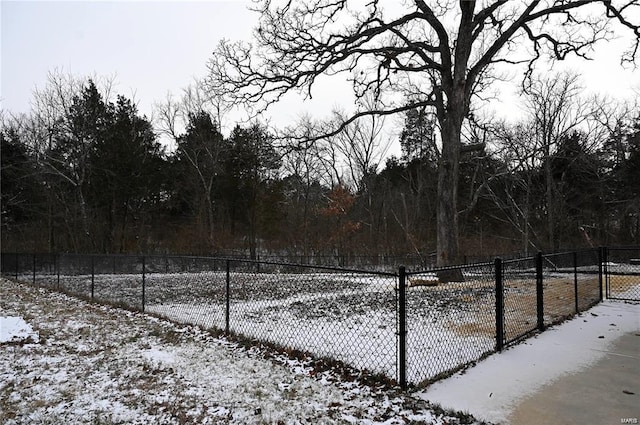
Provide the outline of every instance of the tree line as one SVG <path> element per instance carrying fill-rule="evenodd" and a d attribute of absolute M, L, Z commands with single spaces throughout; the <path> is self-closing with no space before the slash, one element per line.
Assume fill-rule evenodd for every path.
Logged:
<path fill-rule="evenodd" d="M 403 115 L 399 156 L 386 155 L 391 137 L 381 130 L 384 121 L 375 117 L 362 117 L 334 136 L 303 144 L 289 133 L 323 134 L 330 123 L 303 117 L 285 134 L 258 122 L 234 125 L 228 135 L 222 134 L 220 109 L 211 102 L 195 102 L 197 87 L 189 89 L 182 100 L 160 104 L 154 121 L 140 114 L 134 102 L 122 95 L 112 96 L 112 83 L 51 73 L 48 86 L 34 92 L 32 113 L 15 116 L 4 110 L 1 130 L 2 168 L 2 250 L 8 251 L 136 253 L 240 254 L 253 258 L 276 255 L 298 258 L 311 256 L 414 255 L 427 259 L 435 252 L 437 231 L 438 163 L 442 156 L 437 119 L 427 108 L 409 108 Z M 463 133 L 473 148 L 461 152 L 457 200 L 462 254 L 474 256 L 608 244 L 640 244 L 640 113 L 634 104 L 584 97 L 578 76 L 566 73 L 535 80 L 523 98 L 525 116 L 516 123 L 485 118 L 470 120 Z"/>

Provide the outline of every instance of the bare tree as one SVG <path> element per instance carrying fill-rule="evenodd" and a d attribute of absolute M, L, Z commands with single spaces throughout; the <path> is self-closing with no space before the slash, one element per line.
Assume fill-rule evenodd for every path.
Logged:
<path fill-rule="evenodd" d="M 164 101 L 155 103 L 154 108 L 154 122 L 161 134 L 170 139 L 172 143 L 176 144 L 179 138 L 186 128 L 189 122 L 190 116 L 196 115 L 204 111 L 216 120 L 221 132 L 224 128 L 225 122 L 225 116 L 231 108 L 222 97 L 218 96 L 209 88 L 205 80 L 194 79 L 194 81 L 183 89 L 180 95 L 176 96 L 168 92 Z"/>
<path fill-rule="evenodd" d="M 583 90 L 577 74 L 573 73 L 562 73 L 546 78 L 532 77 L 531 83 L 525 93 L 527 110 L 534 127 L 533 137 L 529 142 L 529 146 L 534 145 L 532 150 L 539 152 L 538 157 L 541 159 L 545 178 L 545 193 L 548 247 L 557 248 L 556 226 L 557 218 L 557 189 L 553 178 L 551 160 L 560 140 L 574 131 L 590 117 L 591 113 L 588 102 L 580 97 Z"/>
<path fill-rule="evenodd" d="M 531 246 L 536 247 L 531 238 L 531 233 L 536 233 L 531 225 L 532 205 L 533 179 L 536 172 L 541 166 L 541 156 L 540 147 L 530 142 L 535 139 L 535 125 L 530 121 L 511 126 L 501 122 L 493 128 L 495 155 L 499 158 L 506 168 L 504 173 L 495 180 L 503 182 L 501 191 L 497 194 L 490 184 L 486 186 L 486 191 L 493 202 L 504 214 L 506 218 L 522 237 L 523 254 L 527 255 Z"/>
<path fill-rule="evenodd" d="M 115 76 L 104 77 L 98 76 L 78 76 L 56 69 L 48 73 L 46 86 L 40 88 L 36 87 L 33 92 L 31 112 L 25 128 L 25 138 L 40 167 L 47 175 L 47 189 L 49 216 L 49 248 L 54 249 L 54 229 L 53 224 L 54 202 L 65 208 L 64 216 L 69 237 L 77 250 L 80 242 L 76 240 L 76 224 L 72 218 L 74 213 L 68 210 L 73 203 L 64 199 L 61 191 L 57 192 L 52 182 L 58 180 L 70 186 L 78 199 L 80 223 L 85 239 L 90 239 L 90 219 L 86 206 L 85 195 L 83 189 L 89 174 L 88 156 L 91 149 L 90 142 L 84 138 L 77 135 L 78 130 L 71 119 L 85 89 L 90 86 L 94 88 L 97 96 L 106 104 L 111 97 L 115 81 Z M 57 151 L 68 149 L 74 151 L 75 155 L 60 156 Z M 67 144 L 66 148 L 62 148 L 62 144 Z"/>
<path fill-rule="evenodd" d="M 176 144 L 181 134 L 184 130 L 188 122 L 188 117 L 185 109 L 180 101 L 175 99 L 171 93 L 167 93 L 166 97 L 164 101 L 155 103 L 154 108 L 154 122 L 156 127 L 162 135 L 169 138 L 172 143 Z"/>
<path fill-rule="evenodd" d="M 588 130 L 588 134 L 596 134 L 595 138 L 603 142 L 601 148 L 609 155 L 608 159 L 614 167 L 623 163 L 625 159 L 626 148 L 624 137 L 622 137 L 627 120 L 631 119 L 640 106 L 640 96 L 636 95 L 635 100 L 622 101 L 605 96 L 597 96 L 592 100 L 593 108 L 591 119 L 591 126 L 593 127 Z"/>
<path fill-rule="evenodd" d="M 290 230 L 292 238 L 295 242 L 293 248 L 297 250 L 301 249 L 303 257 L 307 258 L 310 252 L 310 233 L 309 229 L 312 215 L 315 206 L 314 202 L 319 199 L 318 189 L 325 176 L 324 170 L 327 163 L 319 152 L 319 144 L 300 144 L 292 140 L 290 146 L 285 145 L 282 157 L 282 168 L 285 179 L 290 182 L 291 190 L 288 201 L 290 203 L 292 224 Z M 296 124 L 297 128 L 306 133 L 311 137 L 318 132 L 318 124 L 310 116 L 306 115 L 300 117 Z"/>
<path fill-rule="evenodd" d="M 371 173 L 376 171 L 379 165 L 386 155 L 389 149 L 391 142 L 390 138 L 384 139 L 384 133 L 385 117 L 371 116 L 362 117 L 352 122 L 330 140 L 341 154 L 351 181 L 357 192 L 361 192 L 366 184 L 366 177 Z M 344 111 L 334 111 L 334 123 L 332 128 L 349 119 Z M 374 108 L 375 101 L 370 97 L 364 100 Z"/>
<path fill-rule="evenodd" d="M 430 3 L 420 0 L 399 3 L 373 0 L 355 6 L 346 0 L 292 0 L 279 2 L 264 0 L 256 5 L 261 18 L 254 33 L 255 43 L 221 41 L 210 62 L 209 86 L 238 104 L 242 104 L 257 115 L 290 91 L 304 92 L 309 98 L 320 75 L 347 74 L 353 83 L 354 95 L 359 99 L 372 92 L 378 101 L 375 109 L 359 108 L 346 120 L 327 134 L 336 134 L 362 116 L 394 114 L 418 107 L 435 108 L 441 134 L 442 150 L 438 166 L 437 261 L 440 266 L 457 261 L 459 256 L 457 198 L 462 126 L 468 114 L 474 93 L 491 82 L 490 75 L 494 65 L 526 65 L 525 76 L 532 73 L 537 62 L 547 53 L 553 60 L 561 60 L 573 55 L 586 58 L 598 42 L 613 37 L 614 26 L 632 34 L 630 49 L 622 59 L 628 61 L 636 60 L 640 38 L 640 19 L 630 17 L 638 11 L 639 0 L 614 2 L 605 0 L 536 0 L 528 2 L 464 0 Z M 415 99 L 407 104 L 403 99 Z M 396 100 L 402 95 L 402 104 Z"/>

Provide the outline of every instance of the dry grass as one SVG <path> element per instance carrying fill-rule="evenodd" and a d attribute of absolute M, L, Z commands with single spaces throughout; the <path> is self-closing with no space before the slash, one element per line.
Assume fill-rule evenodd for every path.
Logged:
<path fill-rule="evenodd" d="M 505 327 L 505 339 L 510 340 L 535 329 L 537 325 L 537 301 L 535 280 L 529 279 L 512 279 L 504 281 L 505 293 L 504 303 Z M 544 321 L 546 325 L 560 322 L 576 313 L 575 296 L 575 287 L 573 274 L 565 277 L 544 279 Z M 487 311 L 495 312 L 495 298 L 486 297 L 482 299 L 473 299 L 471 295 L 467 294 L 459 297 L 461 301 L 470 304 L 477 304 L 466 317 L 466 321 L 452 320 L 448 323 L 448 328 L 462 336 L 475 336 L 492 337 L 496 335 L 495 321 L 488 317 Z M 578 311 L 583 311 L 599 300 L 600 293 L 598 276 L 578 275 Z M 617 291 L 627 290 L 640 283 L 639 278 L 631 279 L 622 279 L 630 276 L 612 276 L 611 283 Z M 494 282 L 479 281 L 465 282 L 464 287 L 474 286 L 478 288 L 494 288 Z M 435 288 L 435 290 L 446 290 L 446 286 Z"/>
<path fill-rule="evenodd" d="M 608 284 L 611 296 L 617 296 L 623 293 L 631 290 L 635 288 L 638 295 L 640 295 L 640 276 L 628 275 L 610 275 Z"/>
<path fill-rule="evenodd" d="M 495 323 L 484 321 L 486 322 L 470 323 L 449 323 L 449 328 L 455 331 L 458 335 L 465 336 L 482 336 L 491 337 L 495 336 Z"/>

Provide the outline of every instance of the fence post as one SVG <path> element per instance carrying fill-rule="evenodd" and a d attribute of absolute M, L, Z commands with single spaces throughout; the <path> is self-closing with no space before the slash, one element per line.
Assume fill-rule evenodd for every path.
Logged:
<path fill-rule="evenodd" d="M 33 254 L 33 259 L 32 263 L 33 269 L 33 284 L 35 287 L 36 283 L 36 254 Z"/>
<path fill-rule="evenodd" d="M 398 350 L 398 370 L 400 387 L 403 389 L 407 389 L 406 364 L 406 339 L 407 335 L 406 312 L 406 269 L 404 266 L 400 266 L 398 276 L 398 335 L 399 339 Z"/>
<path fill-rule="evenodd" d="M 56 290 L 59 291 L 60 291 L 60 272 L 61 264 L 60 266 L 61 260 L 61 256 L 58 252 L 58 254 L 56 254 L 56 277 L 57 275 L 56 284 Z"/>
<path fill-rule="evenodd" d="M 19 270 L 19 255 L 17 252 L 15 255 L 15 277 L 16 281 L 18 280 Z"/>
<path fill-rule="evenodd" d="M 496 337 L 496 351 L 501 352 L 504 346 L 504 293 L 502 269 L 502 262 L 501 258 L 496 258 L 494 263 L 495 271 L 495 281 L 496 285 L 495 290 L 495 301 Z"/>
<path fill-rule="evenodd" d="M 95 259 L 93 255 L 91 257 L 91 301 L 94 301 L 94 297 L 95 279 Z"/>
<path fill-rule="evenodd" d="M 578 286 L 577 265 L 577 253 L 575 250 L 573 253 L 573 258 L 574 280 L 574 289 L 575 309 L 575 313 L 578 314 L 579 312 L 579 307 Z"/>
<path fill-rule="evenodd" d="M 543 289 L 543 256 L 542 252 L 538 252 L 536 258 L 536 287 L 537 309 L 537 326 L 538 330 L 542 332 L 544 329 L 544 298 Z"/>
<path fill-rule="evenodd" d="M 606 295 L 608 299 L 610 296 L 608 281 L 606 281 L 606 275 L 604 276 L 606 257 L 606 248 L 601 246 L 598 250 L 598 267 L 599 289 L 599 293 L 600 301 L 604 300 L 603 299 L 603 286 L 606 282 Z"/>
<path fill-rule="evenodd" d="M 229 335 L 230 329 L 230 261 L 228 258 L 226 261 L 226 275 L 225 298 L 225 332 Z"/>
<path fill-rule="evenodd" d="M 145 305 L 146 285 L 146 278 L 145 261 L 146 259 L 144 255 L 142 257 L 142 311 L 144 314 L 145 310 Z"/>

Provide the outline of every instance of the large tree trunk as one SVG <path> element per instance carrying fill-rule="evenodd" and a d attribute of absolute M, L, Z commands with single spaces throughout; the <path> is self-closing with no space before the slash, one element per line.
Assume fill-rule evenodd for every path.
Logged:
<path fill-rule="evenodd" d="M 461 130 L 464 114 L 457 115 L 451 114 L 441 121 L 442 135 L 442 150 L 438 165 L 438 191 L 437 214 L 437 266 L 442 267 L 460 264 L 458 216 L 457 202 L 459 179 L 459 169 L 461 145 Z M 441 282 L 464 281 L 461 269 L 450 269 L 438 272 L 438 277 Z"/>
<path fill-rule="evenodd" d="M 437 214 L 437 266 L 447 266 L 459 262 L 458 221 L 457 205 L 460 150 L 460 125 L 456 125 L 457 120 L 449 118 L 443 123 L 442 132 L 442 151 L 438 166 L 438 191 Z"/>
<path fill-rule="evenodd" d="M 442 148 L 438 166 L 437 240 L 437 266 L 446 266 L 460 263 L 460 259 L 458 235 L 458 215 L 457 206 L 462 124 L 468 113 L 474 77 L 468 76 L 468 63 L 473 42 L 473 14 L 475 6 L 475 1 L 460 1 L 461 12 L 460 25 L 454 55 L 454 61 L 444 64 L 451 68 L 442 74 L 441 87 L 436 93 L 436 98 L 441 102 L 441 106 L 437 108 L 437 116 L 441 127 L 442 141 Z M 458 269 L 446 275 L 439 275 L 440 281 L 458 281 L 463 280 L 462 272 Z"/>

